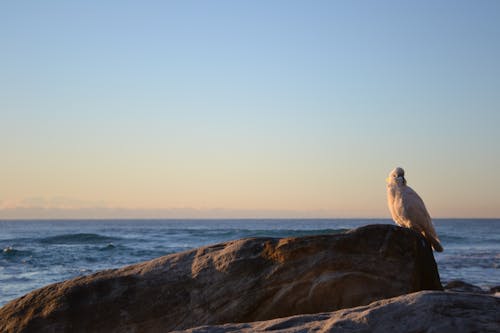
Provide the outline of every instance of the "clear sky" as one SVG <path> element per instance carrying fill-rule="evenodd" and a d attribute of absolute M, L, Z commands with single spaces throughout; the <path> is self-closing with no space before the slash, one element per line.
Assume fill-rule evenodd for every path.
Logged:
<path fill-rule="evenodd" d="M 389 217 L 385 196 L 385 177 L 395 166 L 405 167 L 408 182 L 422 197 L 434 217 L 500 217 L 500 1 L 119 1 L 3 1 L 0 6 L 0 218 L 101 217 Z"/>

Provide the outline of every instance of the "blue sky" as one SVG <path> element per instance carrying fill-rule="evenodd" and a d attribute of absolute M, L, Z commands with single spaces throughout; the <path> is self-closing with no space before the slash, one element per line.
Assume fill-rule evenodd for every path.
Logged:
<path fill-rule="evenodd" d="M 227 216 L 256 216 L 387 217 L 384 178 L 393 167 L 400 165 L 406 168 L 409 182 L 422 196 L 433 216 L 499 217 L 500 153 L 500 90 L 500 4 L 496 1 L 388 1 L 366 2 L 342 1 L 82 1 L 8 2 L 0 4 L 0 113 L 0 148 L 3 153 L 0 169 L 0 217 L 34 217 L 38 214 L 85 217 L 108 216 L 110 208 L 119 215 L 169 216 L 178 214 L 178 209 L 197 212 L 228 211 Z"/>

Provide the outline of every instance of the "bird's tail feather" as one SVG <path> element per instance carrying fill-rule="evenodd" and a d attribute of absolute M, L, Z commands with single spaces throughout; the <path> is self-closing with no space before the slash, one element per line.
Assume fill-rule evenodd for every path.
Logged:
<path fill-rule="evenodd" d="M 440 242 L 437 237 L 435 237 L 431 235 L 426 235 L 427 240 L 430 242 L 433 249 L 438 252 L 442 252 L 443 250 L 443 248 Z"/>

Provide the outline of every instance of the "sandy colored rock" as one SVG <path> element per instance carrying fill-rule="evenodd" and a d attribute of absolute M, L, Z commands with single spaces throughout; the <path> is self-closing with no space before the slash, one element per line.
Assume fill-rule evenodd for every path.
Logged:
<path fill-rule="evenodd" d="M 0 332 L 163 332 L 209 324 L 218 324 L 232 322 L 250 322 L 300 314 L 317 313 L 368 304 L 374 301 L 426 289 L 442 289 L 432 251 L 428 243 L 412 230 L 391 225 L 369 225 L 346 233 L 295 238 L 253 238 L 233 241 L 166 256 L 120 269 L 108 270 L 46 286 L 11 302 L 0 308 Z"/>
<path fill-rule="evenodd" d="M 385 333 L 389 332 L 408 333 L 420 332 L 435 333 L 451 332 L 456 333 L 470 333 L 474 332 L 489 333 L 495 333 L 500 332 L 500 298 L 485 295 L 429 291 L 423 291 L 371 303 L 370 305 L 341 310 L 334 312 L 309 315 L 303 315 L 258 322 L 242 324 L 229 324 L 217 326 L 206 326 L 176 332 L 180 333 L 227 333 L 231 332 L 252 333 L 266 332 L 285 333 L 299 332 L 348 333 Z"/>

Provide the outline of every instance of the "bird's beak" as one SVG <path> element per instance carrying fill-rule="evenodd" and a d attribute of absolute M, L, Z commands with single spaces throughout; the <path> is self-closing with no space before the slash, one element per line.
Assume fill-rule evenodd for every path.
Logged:
<path fill-rule="evenodd" d="M 385 179 L 386 183 L 390 183 L 390 177 L 388 177 Z"/>

